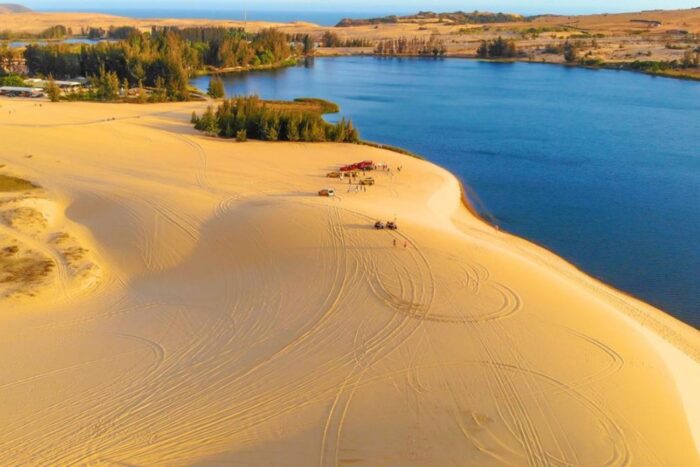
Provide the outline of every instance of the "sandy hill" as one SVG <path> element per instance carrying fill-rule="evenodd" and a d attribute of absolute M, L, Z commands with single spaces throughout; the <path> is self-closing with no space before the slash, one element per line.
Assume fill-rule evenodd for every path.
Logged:
<path fill-rule="evenodd" d="M 28 13 L 32 11 L 32 10 L 24 6 L 18 4 L 6 3 L 0 3 L 0 14 L 9 13 Z"/>
<path fill-rule="evenodd" d="M 258 465 L 698 465 L 697 443 L 700 423 L 700 334 L 659 311 L 596 282 L 552 254 L 482 223 L 461 204 L 459 183 L 450 173 L 425 161 L 359 145 L 232 142 L 203 137 L 189 128 L 189 114 L 206 103 L 147 105 L 38 102 L 0 99 L 0 173 L 33 181 L 41 189 L 6 178 L 14 191 L 0 193 L 0 417 L 0 465 L 172 465 L 195 464 Z M 387 163 L 394 171 L 374 173 L 376 185 L 359 192 L 324 175 L 341 164 L 366 159 Z M 377 231 L 371 226 L 376 219 L 398 221 L 399 231 Z M 336 188 L 336 198 L 320 198 L 315 191 L 326 186 Z"/>

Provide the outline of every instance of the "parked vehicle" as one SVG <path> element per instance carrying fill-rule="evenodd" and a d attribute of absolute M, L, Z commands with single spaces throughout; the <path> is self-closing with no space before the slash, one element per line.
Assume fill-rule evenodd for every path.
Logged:
<path fill-rule="evenodd" d="M 347 165 L 340 168 L 340 172 L 349 172 L 358 170 L 361 171 L 365 171 L 374 170 L 375 167 L 372 161 L 367 160 L 364 161 Z"/>
<path fill-rule="evenodd" d="M 331 197 L 335 196 L 335 190 L 331 188 L 327 188 L 319 191 L 318 194 L 320 196 L 327 197 Z"/>
<path fill-rule="evenodd" d="M 344 173 L 335 171 L 333 172 L 329 172 L 326 176 L 326 177 L 331 178 L 336 178 L 343 179 L 345 175 Z"/>
<path fill-rule="evenodd" d="M 360 185 L 364 185 L 371 186 L 375 184 L 375 182 L 373 178 L 369 177 L 361 180 L 359 182 Z"/>
<path fill-rule="evenodd" d="M 378 230 L 382 230 L 385 229 L 385 225 L 384 222 L 380 221 L 376 221 L 374 225 L 374 228 Z"/>
<path fill-rule="evenodd" d="M 398 228 L 398 227 L 395 222 L 391 221 L 390 221 L 386 223 L 386 228 L 390 230 L 397 230 Z"/>

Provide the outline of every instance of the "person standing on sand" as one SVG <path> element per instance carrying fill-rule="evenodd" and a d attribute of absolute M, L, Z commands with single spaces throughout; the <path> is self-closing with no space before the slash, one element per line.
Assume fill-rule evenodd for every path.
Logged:
<path fill-rule="evenodd" d="M 405 241 L 404 244 L 404 249 L 407 249 L 407 241 Z"/>
<path fill-rule="evenodd" d="M 396 239 L 393 239 L 393 246 L 396 247 L 396 243 L 397 245 L 396 240 Z"/>

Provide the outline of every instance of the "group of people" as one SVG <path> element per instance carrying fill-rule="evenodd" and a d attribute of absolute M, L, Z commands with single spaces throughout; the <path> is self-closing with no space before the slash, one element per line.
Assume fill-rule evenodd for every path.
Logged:
<path fill-rule="evenodd" d="M 397 247 L 397 241 L 395 237 L 393 240 L 393 246 L 396 247 Z M 407 249 L 408 243 L 407 245 L 407 240 L 404 240 L 404 244 L 403 245 L 404 249 Z"/>
<path fill-rule="evenodd" d="M 367 190 L 367 186 L 365 185 L 355 185 L 349 184 L 348 190 L 346 191 L 350 192 L 354 192 L 356 193 L 362 191 L 366 192 Z"/>

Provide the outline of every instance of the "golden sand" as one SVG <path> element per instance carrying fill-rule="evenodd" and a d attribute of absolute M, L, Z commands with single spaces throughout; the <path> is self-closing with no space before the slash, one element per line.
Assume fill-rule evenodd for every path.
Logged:
<path fill-rule="evenodd" d="M 235 465 L 647 465 L 698 466 L 697 436 L 700 423 L 700 333 L 657 310 L 595 281 L 547 251 L 481 223 L 460 202 L 460 185 L 450 173 L 428 162 L 369 147 L 336 144 L 238 143 L 199 136 L 187 124 L 191 110 L 201 111 L 202 103 L 142 106 L 77 103 L 50 104 L 0 98 L 0 171 L 38 183 L 41 189 L 1 194 L 0 216 L 0 265 L 12 263 L 18 272 L 0 284 L 0 465 L 229 463 Z M 375 172 L 376 185 L 363 192 L 348 192 L 345 182 L 324 177 L 341 164 L 365 159 L 389 163 L 393 173 Z M 377 219 L 398 221 L 399 231 L 376 231 L 371 226 Z M 336 198 L 320 198 L 314 193 L 324 187 L 336 188 Z"/>

